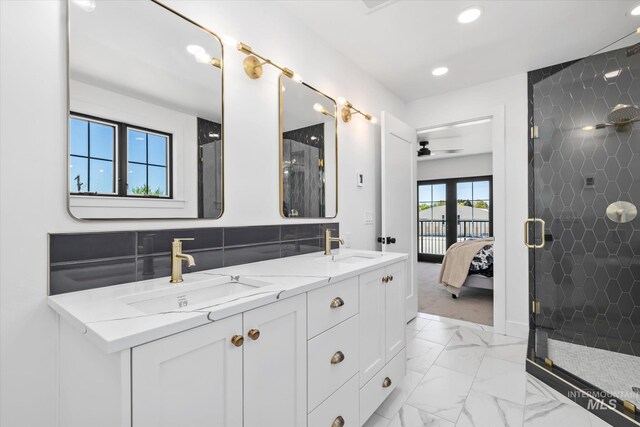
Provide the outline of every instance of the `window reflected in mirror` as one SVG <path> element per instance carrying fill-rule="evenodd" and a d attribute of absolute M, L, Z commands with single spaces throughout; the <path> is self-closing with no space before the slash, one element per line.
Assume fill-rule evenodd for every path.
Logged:
<path fill-rule="evenodd" d="M 288 218 L 334 218 L 337 214 L 337 135 L 336 104 L 332 99 L 304 83 L 298 83 L 282 75 L 280 81 L 280 109 L 281 113 L 280 128 L 281 135 L 280 148 L 281 165 L 280 170 L 281 216 Z"/>

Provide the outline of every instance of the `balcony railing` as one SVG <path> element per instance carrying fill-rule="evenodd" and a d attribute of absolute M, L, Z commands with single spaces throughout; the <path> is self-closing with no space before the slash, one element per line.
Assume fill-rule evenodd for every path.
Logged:
<path fill-rule="evenodd" d="M 426 220 L 420 219 L 418 227 L 418 239 L 419 253 L 429 254 L 444 255 L 447 249 L 446 228 L 446 222 L 442 220 Z M 489 220 L 458 220 L 457 225 L 457 240 L 458 242 L 473 238 L 489 237 L 490 233 L 490 227 Z"/>

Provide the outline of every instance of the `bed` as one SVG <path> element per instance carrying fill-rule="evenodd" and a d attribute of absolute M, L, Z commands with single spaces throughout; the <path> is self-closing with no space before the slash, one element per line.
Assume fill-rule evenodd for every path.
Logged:
<path fill-rule="evenodd" d="M 487 238 L 481 239 L 468 240 L 454 244 L 448 249 L 442 264 L 440 273 L 439 282 L 452 294 L 452 298 L 457 298 L 460 292 L 463 287 L 493 290 L 493 246 L 494 242 L 493 238 Z"/>

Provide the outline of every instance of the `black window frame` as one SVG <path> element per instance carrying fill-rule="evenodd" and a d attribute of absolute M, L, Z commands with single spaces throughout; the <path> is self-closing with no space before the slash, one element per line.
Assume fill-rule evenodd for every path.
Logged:
<path fill-rule="evenodd" d="M 69 117 L 69 123 L 72 118 L 111 125 L 116 127 L 117 131 L 115 136 L 116 140 L 114 152 L 115 193 L 75 192 L 70 191 L 70 195 L 75 196 L 123 197 L 128 198 L 151 199 L 158 199 L 162 200 L 173 199 L 173 134 L 155 129 L 124 122 L 111 120 L 96 116 L 75 112 L 70 112 Z M 167 195 L 150 195 L 128 194 L 128 133 L 129 129 L 145 133 L 155 134 L 166 137 L 168 142 L 167 157 Z M 155 165 L 147 163 L 147 183 L 148 181 L 148 165 Z M 132 162 L 138 164 L 144 164 L 146 163 Z"/>
<path fill-rule="evenodd" d="M 446 250 L 457 241 L 457 227 L 450 227 L 457 222 L 457 208 L 458 204 L 457 191 L 457 187 L 458 183 L 489 181 L 489 233 L 492 237 L 494 232 L 493 199 L 493 175 L 478 176 L 428 180 L 421 180 L 417 182 L 416 190 L 417 198 L 417 213 L 416 234 L 420 229 L 420 220 L 419 216 L 420 208 L 420 186 L 425 185 L 446 184 L 446 220 L 447 224 L 446 243 Z M 420 239 L 418 238 L 417 248 L 418 261 L 422 262 L 441 263 L 445 255 L 420 253 Z M 456 203 L 449 203 L 450 200 Z"/>
<path fill-rule="evenodd" d="M 90 191 L 91 185 L 91 160 L 107 161 L 112 163 L 113 172 L 112 179 L 112 186 L 113 192 L 109 193 L 101 193 L 94 191 L 74 192 L 69 190 L 70 194 L 77 195 L 106 196 L 117 196 L 119 191 L 118 186 L 119 178 L 118 155 L 118 149 L 120 128 L 117 122 L 95 118 L 90 119 L 76 114 L 71 114 L 69 118 L 69 127 L 72 118 L 88 122 L 87 131 L 87 155 L 85 156 L 74 154 L 69 149 L 69 161 L 71 157 L 86 159 L 88 168 L 87 173 L 87 187 Z M 91 156 L 91 123 L 114 127 L 114 135 L 112 159 L 103 158 Z M 69 181 L 67 185 L 71 185 Z"/>

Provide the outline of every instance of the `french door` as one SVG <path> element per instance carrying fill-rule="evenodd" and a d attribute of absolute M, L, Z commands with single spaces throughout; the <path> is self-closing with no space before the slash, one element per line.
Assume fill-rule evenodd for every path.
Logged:
<path fill-rule="evenodd" d="M 493 236 L 492 207 L 492 176 L 483 176 L 478 177 L 423 181 L 418 181 L 418 260 L 425 262 L 441 262 L 447 249 L 454 243 L 473 238 L 481 238 Z"/>

